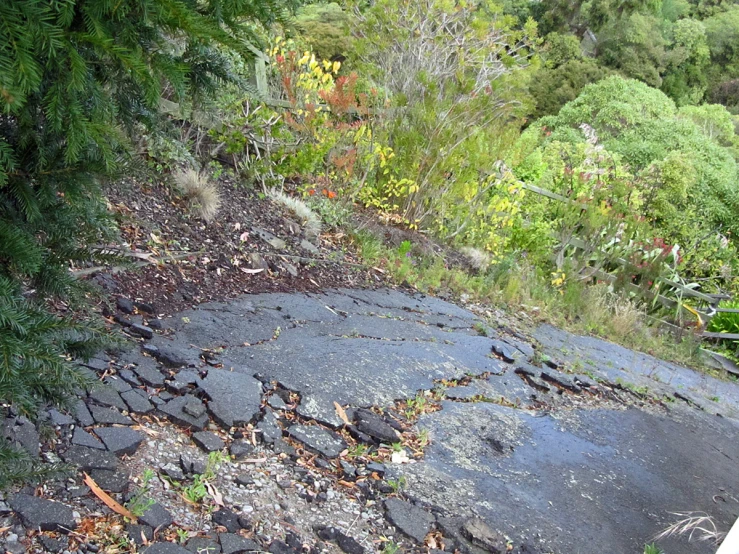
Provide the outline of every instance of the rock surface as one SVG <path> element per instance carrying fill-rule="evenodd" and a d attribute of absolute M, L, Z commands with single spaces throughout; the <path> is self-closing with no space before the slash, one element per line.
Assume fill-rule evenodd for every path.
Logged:
<path fill-rule="evenodd" d="M 74 530 L 77 526 L 72 509 L 61 503 L 25 494 L 17 494 L 10 497 L 9 505 L 19 516 L 26 527 L 43 531 L 55 531 L 66 533 Z"/>

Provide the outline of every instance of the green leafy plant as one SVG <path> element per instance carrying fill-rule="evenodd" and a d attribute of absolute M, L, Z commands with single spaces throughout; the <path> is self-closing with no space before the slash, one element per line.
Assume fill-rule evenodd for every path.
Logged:
<path fill-rule="evenodd" d="M 140 518 L 155 502 L 149 496 L 151 489 L 151 482 L 155 475 L 155 474 L 151 469 L 147 468 L 143 472 L 140 478 L 141 483 L 129 500 L 124 506 L 135 516 Z"/>
<path fill-rule="evenodd" d="M 392 488 L 393 494 L 397 494 L 406 488 L 407 484 L 407 480 L 403 475 L 397 479 L 388 479 L 387 484 Z"/>
<path fill-rule="evenodd" d="M 215 478 L 218 469 L 224 458 L 222 452 L 211 452 L 208 457 L 205 470 L 202 474 L 197 474 L 193 476 L 192 483 L 189 485 L 181 487 L 181 493 L 184 499 L 193 504 L 197 505 L 202 504 L 211 493 L 212 482 Z"/>
<path fill-rule="evenodd" d="M 645 545 L 644 550 L 644 554 L 664 554 L 664 551 L 653 543 Z"/>

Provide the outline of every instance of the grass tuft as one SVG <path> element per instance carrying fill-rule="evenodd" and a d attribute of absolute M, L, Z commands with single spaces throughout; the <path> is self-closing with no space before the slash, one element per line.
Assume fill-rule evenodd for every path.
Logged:
<path fill-rule="evenodd" d="M 319 217 L 305 202 L 298 198 L 292 197 L 277 189 L 272 189 L 267 192 L 267 196 L 273 201 L 281 205 L 296 215 L 303 223 L 306 235 L 310 238 L 316 238 L 320 235 L 322 228 L 321 221 Z"/>
<path fill-rule="evenodd" d="M 215 217 L 221 205 L 221 197 L 217 186 L 213 183 L 205 176 L 192 169 L 178 170 L 173 175 L 175 186 L 183 197 L 190 202 L 192 208 L 204 221 L 209 222 Z"/>

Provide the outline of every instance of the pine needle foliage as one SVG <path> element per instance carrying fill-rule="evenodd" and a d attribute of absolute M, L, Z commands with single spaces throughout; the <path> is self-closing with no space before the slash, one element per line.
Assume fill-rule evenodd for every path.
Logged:
<path fill-rule="evenodd" d="M 40 405 L 63 402 L 80 382 L 72 361 L 99 348 L 102 335 L 83 322 L 53 316 L 42 307 L 50 296 L 68 295 L 76 286 L 69 272 L 70 265 L 99 261 L 101 250 L 91 246 L 109 243 L 116 236 L 99 185 L 131 160 L 130 133 L 138 123 L 156 125 L 160 98 L 191 102 L 210 93 L 229 76 L 229 67 L 221 53 L 227 50 L 250 56 L 257 26 L 284 19 L 295 0 L 1 0 L 0 5 L 0 404 L 13 406 L 23 413 L 33 414 Z M 4 451 L 0 453 L 0 481 L 17 479 L 29 473 L 23 460 Z"/>

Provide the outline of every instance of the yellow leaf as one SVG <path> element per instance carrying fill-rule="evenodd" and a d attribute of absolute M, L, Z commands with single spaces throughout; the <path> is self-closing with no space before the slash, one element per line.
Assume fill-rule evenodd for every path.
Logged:
<path fill-rule="evenodd" d="M 350 425 L 350 422 L 345 411 L 338 402 L 334 401 L 334 405 L 336 412 L 338 416 L 346 425 Z"/>

